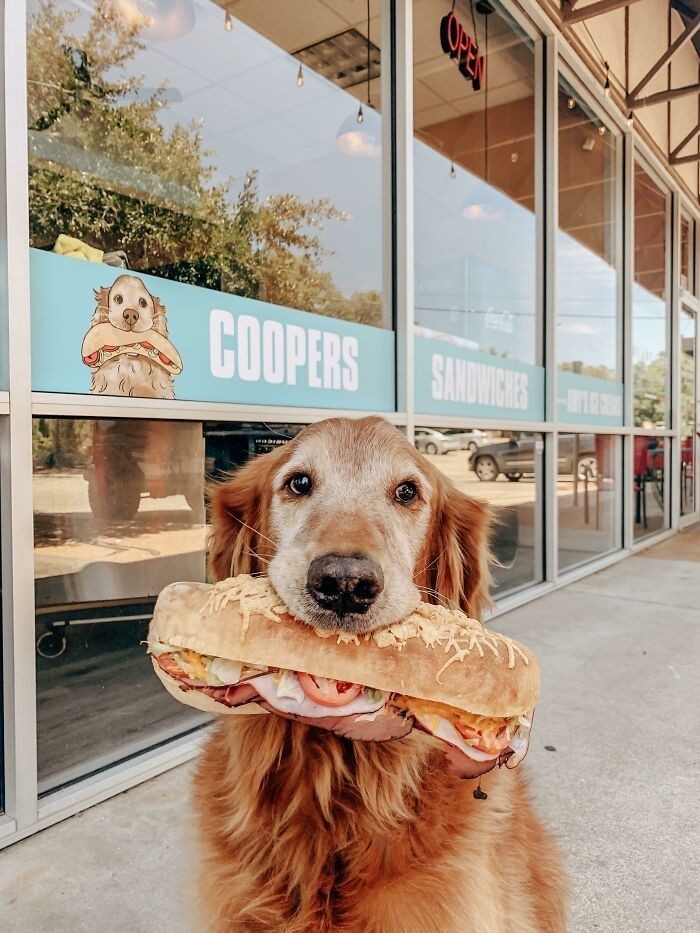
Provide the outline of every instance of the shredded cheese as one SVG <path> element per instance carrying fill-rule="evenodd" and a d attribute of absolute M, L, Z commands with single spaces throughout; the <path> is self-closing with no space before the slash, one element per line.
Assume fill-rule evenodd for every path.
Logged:
<path fill-rule="evenodd" d="M 437 682 L 441 683 L 440 677 L 453 663 L 461 663 L 474 649 L 482 658 L 486 647 L 496 658 L 501 659 L 501 646 L 505 649 L 508 669 L 514 669 L 518 655 L 526 666 L 530 662 L 519 646 L 506 636 L 486 630 L 480 622 L 465 616 L 461 611 L 422 602 L 408 617 L 391 625 L 363 635 L 365 641 L 372 640 L 379 648 L 394 647 L 400 651 L 414 638 L 419 638 L 429 647 L 443 649 L 448 658 L 436 675 Z M 243 574 L 215 584 L 202 611 L 204 615 L 217 615 L 230 603 L 237 603 L 242 620 L 242 630 L 245 637 L 252 615 L 258 614 L 273 622 L 280 622 L 283 614 L 293 615 L 271 586 L 267 578 Z M 334 633 L 321 629 L 314 629 L 316 636 L 326 638 L 336 634 L 338 644 L 350 643 L 361 644 L 357 634 Z"/>

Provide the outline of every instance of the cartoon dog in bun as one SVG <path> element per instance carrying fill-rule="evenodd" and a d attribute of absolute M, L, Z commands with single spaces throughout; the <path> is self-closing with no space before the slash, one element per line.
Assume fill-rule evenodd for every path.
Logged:
<path fill-rule="evenodd" d="M 165 306 L 150 293 L 141 279 L 132 275 L 125 274 L 119 276 L 111 286 L 95 290 L 96 308 L 82 347 L 82 361 L 92 369 L 91 393 L 96 394 L 171 399 L 175 397 L 173 377 L 182 371 L 182 361 L 178 352 L 168 338 Z"/>

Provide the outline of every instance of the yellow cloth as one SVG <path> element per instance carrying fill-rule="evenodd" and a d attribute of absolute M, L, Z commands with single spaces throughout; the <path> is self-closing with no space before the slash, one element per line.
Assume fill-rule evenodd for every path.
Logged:
<path fill-rule="evenodd" d="M 98 263 L 102 262 L 104 254 L 102 250 L 92 247 L 76 238 L 64 234 L 60 234 L 57 239 L 53 248 L 53 252 L 72 258 Z"/>

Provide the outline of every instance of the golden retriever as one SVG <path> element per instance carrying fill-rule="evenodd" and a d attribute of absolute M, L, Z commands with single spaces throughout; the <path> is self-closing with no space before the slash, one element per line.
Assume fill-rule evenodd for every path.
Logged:
<path fill-rule="evenodd" d="M 143 333 L 152 329 L 168 338 L 165 307 L 158 298 L 150 294 L 142 280 L 135 276 L 125 274 L 118 277 L 109 288 L 105 287 L 95 291 L 97 305 L 90 326 L 108 322 L 121 331 Z M 119 355 L 105 362 L 92 374 L 91 393 L 166 399 L 175 398 L 173 377 L 156 362 L 141 356 Z"/>
<path fill-rule="evenodd" d="M 461 781 L 447 769 L 443 753 L 428 747 L 415 735 L 388 743 L 355 742 L 315 728 L 272 716 L 223 717 L 199 761 L 194 786 L 199 848 L 197 928 L 215 933 L 231 931 L 387 933 L 560 933 L 565 929 L 566 886 L 560 853 L 533 813 L 521 769 L 493 771 L 480 779 L 487 800 L 474 798 L 475 781 Z M 331 419 L 308 427 L 286 446 L 249 463 L 213 493 L 210 563 L 217 579 L 243 572 L 268 573 L 281 595 L 300 617 L 315 624 L 361 632 L 403 617 L 418 597 L 449 600 L 474 616 L 487 604 L 487 541 L 489 517 L 485 506 L 461 493 L 392 426 L 378 417 L 359 420 Z M 330 605 L 323 592 L 314 595 L 312 563 L 330 554 L 368 562 L 367 574 L 384 576 L 343 602 Z"/>

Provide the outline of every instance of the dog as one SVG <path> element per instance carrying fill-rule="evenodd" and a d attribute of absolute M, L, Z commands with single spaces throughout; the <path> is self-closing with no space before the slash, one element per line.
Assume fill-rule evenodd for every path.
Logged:
<path fill-rule="evenodd" d="M 150 294 L 142 280 L 135 276 L 125 274 L 118 277 L 111 286 L 95 290 L 96 308 L 90 326 L 108 322 L 119 330 L 142 333 L 153 330 L 168 338 L 165 307 L 158 298 Z M 166 399 L 173 399 L 175 395 L 172 375 L 156 362 L 144 357 L 123 354 L 106 361 L 92 374 L 91 393 Z"/>
<path fill-rule="evenodd" d="M 480 779 L 488 800 L 474 798 L 475 781 L 461 781 L 444 766 L 444 752 L 427 747 L 415 733 L 390 743 L 356 742 L 272 715 L 223 717 L 198 762 L 193 789 L 199 851 L 197 929 L 211 932 L 266 931 L 281 933 L 561 933 L 565 930 L 566 883 L 559 850 L 533 812 L 521 770 L 494 770 Z M 292 612 L 312 625 L 361 633 L 404 617 L 419 599 L 449 601 L 474 616 L 488 604 L 488 509 L 456 488 L 384 419 L 372 417 L 359 420 L 331 419 L 307 427 L 287 445 L 250 462 L 211 494 L 210 569 L 217 579 L 240 573 L 266 573 Z M 328 554 L 364 559 L 367 568 L 347 583 L 350 600 L 338 615 L 309 583 L 312 563 Z M 365 585 L 354 604 L 352 588 L 382 571 L 383 587 Z"/>

